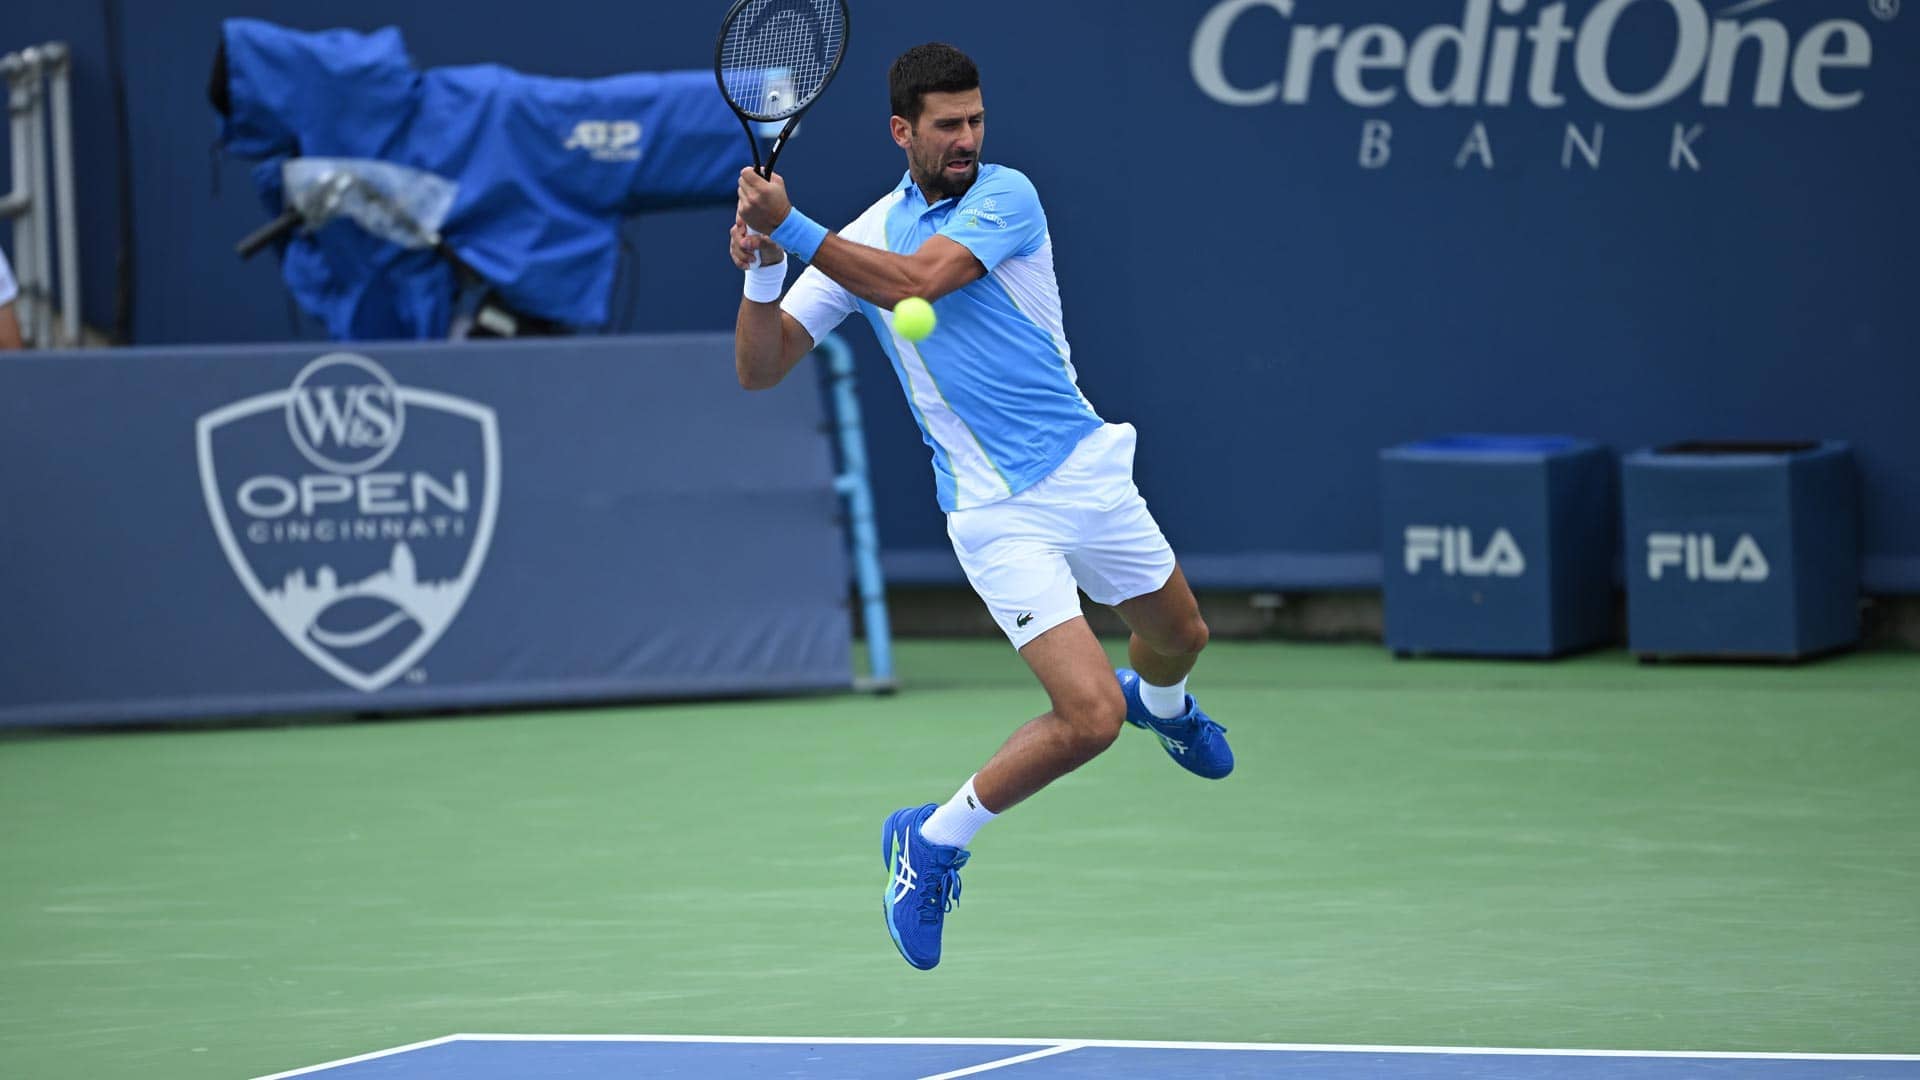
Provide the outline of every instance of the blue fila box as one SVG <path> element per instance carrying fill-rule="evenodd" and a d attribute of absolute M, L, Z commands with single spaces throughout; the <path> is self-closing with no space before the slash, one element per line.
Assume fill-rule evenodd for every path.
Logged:
<path fill-rule="evenodd" d="M 1631 453 L 1622 462 L 1630 650 L 1641 656 L 1799 658 L 1851 646 L 1859 637 L 1859 512 L 1856 474 L 1849 446 L 1840 442 L 1757 443 L 1693 442 Z"/>
<path fill-rule="evenodd" d="M 1457 435 L 1389 448 L 1381 452 L 1385 634 L 1387 646 L 1398 653 L 1553 656 L 1611 642 L 1615 632 L 1614 559 L 1617 531 L 1614 467 L 1608 451 L 1593 442 L 1566 436 Z"/>

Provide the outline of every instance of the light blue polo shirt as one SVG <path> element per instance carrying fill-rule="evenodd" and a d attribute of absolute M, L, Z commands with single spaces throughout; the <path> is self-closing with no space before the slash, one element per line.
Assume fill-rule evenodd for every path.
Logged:
<path fill-rule="evenodd" d="M 893 332 L 891 313 L 854 296 L 812 266 L 803 273 L 782 303 L 817 342 L 857 309 L 866 316 L 891 361 L 932 455 L 939 505 L 948 512 L 989 504 L 1025 490 L 1051 473 L 1102 420 L 1079 390 L 1064 331 L 1050 236 L 1036 190 L 1023 173 L 987 163 L 965 195 L 928 204 L 910 175 L 839 234 L 841 238 L 908 255 L 936 234 L 966 246 L 989 273 L 933 303 L 938 325 L 931 336 L 915 344 Z"/>

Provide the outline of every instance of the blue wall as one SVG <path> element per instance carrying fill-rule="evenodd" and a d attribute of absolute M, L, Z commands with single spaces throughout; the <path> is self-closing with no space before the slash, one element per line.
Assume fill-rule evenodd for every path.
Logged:
<path fill-rule="evenodd" d="M 848 220 L 898 177 L 902 159 L 885 135 L 884 67 L 902 48 L 925 39 L 952 39 L 981 61 L 990 116 L 987 157 L 1026 170 L 1047 201 L 1075 358 L 1087 393 L 1105 415 L 1141 426 L 1140 482 L 1196 581 L 1220 585 L 1327 585 L 1377 581 L 1377 448 L 1450 430 L 1553 431 L 1592 437 L 1620 451 L 1686 437 L 1834 437 L 1854 442 L 1862 466 L 1868 587 L 1920 592 L 1920 342 L 1910 300 L 1920 245 L 1911 193 L 1920 189 L 1920 8 L 1882 19 L 1868 0 L 1780 0 L 1754 8 L 1718 0 L 1570 0 L 1566 22 L 1619 12 L 1609 42 L 1597 24 L 1558 52 L 1557 106 L 1531 100 L 1532 40 L 1519 33 L 1552 9 L 1536 0 L 1510 16 L 1488 0 L 1173 0 L 1099 9 L 1108 23 L 1090 23 L 1075 7 L 986 0 L 957 8 L 858 3 L 848 64 L 781 163 L 798 201 L 822 221 Z M 203 86 L 220 16 L 246 14 L 298 27 L 399 25 L 421 65 L 498 61 L 529 71 L 579 76 L 706 65 L 721 4 L 624 5 L 548 0 L 533 19 L 523 4 L 336 1 L 321 16 L 307 3 L 182 0 L 124 6 L 137 230 L 135 334 L 143 344 L 286 338 L 288 309 L 272 271 L 231 257 L 231 241 L 263 220 L 240 163 L 208 164 L 213 125 Z M 728 327 L 739 286 L 720 249 L 727 215 L 703 210 L 642 218 L 628 230 L 637 252 L 613 305 L 626 329 L 684 330 Z M 849 326 L 862 360 L 884 542 L 897 577 L 954 575 L 918 433 L 869 335 Z M 100 9 L 34 0 L 10 6 L 1 48 L 60 35 L 75 41 L 88 225 L 89 306 L 97 318 L 109 294 L 113 167 Z M 1516 44 L 1510 104 L 1488 104 L 1483 77 L 1470 104 L 1419 105 L 1392 45 L 1483 12 L 1492 23 L 1481 74 L 1499 69 L 1500 41 Z M 1755 105 L 1760 44 L 1736 54 L 1727 105 L 1707 102 L 1705 72 L 1650 108 L 1608 106 L 1603 78 L 1628 95 L 1653 87 L 1711 19 L 1777 24 L 1786 41 L 1779 105 Z M 1342 41 L 1382 23 L 1346 51 L 1349 89 L 1393 98 L 1375 106 L 1342 97 L 1336 53 L 1318 55 L 1309 79 L 1293 86 L 1288 61 L 1301 27 L 1341 27 Z M 1367 125 L 1391 125 L 1391 157 L 1375 169 L 1361 163 Z M 1222 28 L 1218 50 L 1193 48 L 1210 12 Z M 1448 48 L 1432 82 L 1450 83 L 1456 52 Z M 1258 96 L 1271 82 L 1274 101 L 1231 105 L 1220 98 Z M 1858 95 L 1857 104 L 1830 109 L 1817 95 Z M 1862 67 L 1841 55 L 1863 42 L 1872 58 Z"/>

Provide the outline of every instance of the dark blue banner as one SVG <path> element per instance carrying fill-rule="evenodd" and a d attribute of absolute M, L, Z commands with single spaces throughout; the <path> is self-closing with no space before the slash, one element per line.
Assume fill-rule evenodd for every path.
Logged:
<path fill-rule="evenodd" d="M 852 683 L 847 567 L 818 395 L 810 382 L 747 395 L 735 384 L 729 335 L 530 344 L 126 351 L 18 357 L 0 369 L 0 609 L 0 724 L 87 722 L 324 710 L 368 711 L 521 702 L 754 693 L 845 687 Z"/>
<path fill-rule="evenodd" d="M 887 134 L 886 65 L 911 44 L 951 40 L 979 60 L 989 117 L 984 155 L 1034 179 L 1051 227 L 1072 359 L 1101 414 L 1139 426 L 1139 482 L 1196 584 L 1296 588 L 1380 583 L 1379 450 L 1454 432 L 1558 432 L 1595 440 L 1616 455 L 1686 439 L 1838 439 L 1852 445 L 1861 480 L 1863 585 L 1871 591 L 1920 591 L 1920 326 L 1909 294 L 1920 270 L 1920 7 L 1892 0 L 1179 0 L 1083 6 L 987 0 L 957 10 L 859 4 L 846 64 L 780 160 L 796 204 L 830 226 L 846 223 L 897 182 L 905 162 Z M 229 163 L 217 198 L 200 169 L 214 114 L 195 95 L 223 17 L 309 18 L 279 2 L 184 0 L 163 6 L 124 5 L 134 170 L 137 335 L 145 342 L 257 340 L 289 333 L 282 288 L 271 270 L 234 261 L 229 244 L 263 220 L 242 167 Z M 551 0 L 531 22 L 504 0 L 477 0 L 452 21 L 437 3 L 340 0 L 318 16 L 326 26 L 400 26 L 422 67 L 495 60 L 529 72 L 576 76 L 700 67 L 724 3 L 611 9 L 593 0 Z M 719 208 L 640 218 L 612 308 L 618 325 L 654 331 L 731 327 L 740 283 L 723 250 L 730 214 Z M 846 330 L 860 357 L 883 541 L 894 578 L 960 580 L 934 501 L 928 457 L 884 359 L 863 328 Z M 111 217 L 116 159 L 92 147 L 111 130 L 104 93 L 81 81 L 83 204 Z M 78 7 L 31 0 L 8 18 L 21 35 L 74 28 L 77 70 L 103 79 L 98 29 Z M 89 274 L 110 275 L 111 251 L 88 258 Z"/>

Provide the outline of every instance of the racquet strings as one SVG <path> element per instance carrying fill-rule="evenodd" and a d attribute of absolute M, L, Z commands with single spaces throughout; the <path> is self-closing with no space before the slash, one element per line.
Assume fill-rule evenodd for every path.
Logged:
<path fill-rule="evenodd" d="M 750 0 L 738 9 L 723 32 L 718 64 L 723 90 L 735 108 L 749 119 L 762 122 L 780 121 L 800 112 L 827 86 L 844 45 L 847 24 L 841 0 Z"/>

